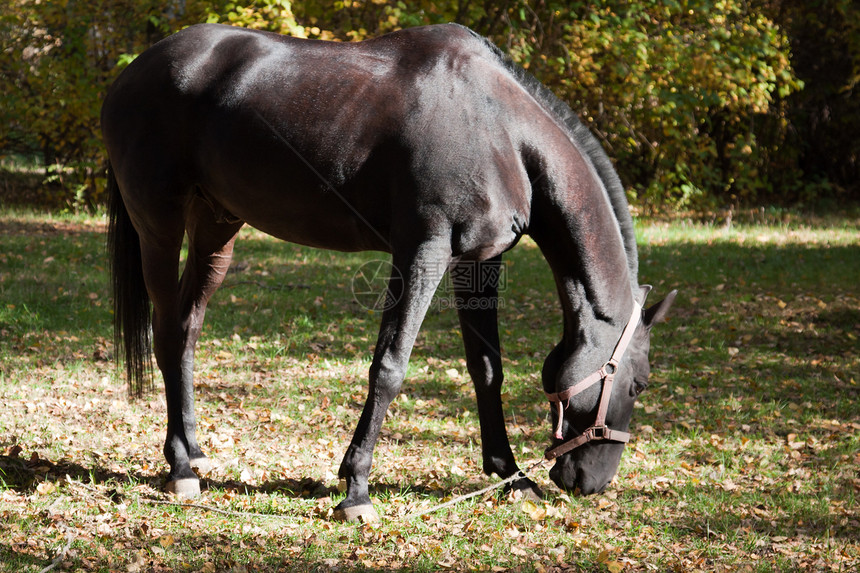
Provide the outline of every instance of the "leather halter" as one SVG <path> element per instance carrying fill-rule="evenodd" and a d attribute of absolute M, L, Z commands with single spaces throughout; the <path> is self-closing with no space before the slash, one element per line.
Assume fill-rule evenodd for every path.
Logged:
<path fill-rule="evenodd" d="M 614 378 L 622 358 L 630 342 L 641 317 L 642 307 L 634 300 L 632 314 L 618 342 L 610 359 L 602 367 L 573 386 L 557 393 L 546 393 L 547 399 L 557 407 L 558 419 L 553 437 L 559 440 L 563 439 L 562 433 L 563 415 L 570 398 L 578 394 L 602 380 L 603 384 L 596 420 L 585 432 L 553 448 L 546 449 L 545 456 L 546 460 L 552 460 L 582 445 L 594 440 L 602 440 L 626 443 L 630 438 L 630 433 L 608 428 L 605 424 L 605 418 L 612 390 Z"/>

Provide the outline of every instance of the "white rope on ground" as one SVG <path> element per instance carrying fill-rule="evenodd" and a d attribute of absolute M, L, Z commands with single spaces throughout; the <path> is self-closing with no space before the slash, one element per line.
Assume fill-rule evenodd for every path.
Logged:
<path fill-rule="evenodd" d="M 527 474 L 531 472 L 538 467 L 544 464 L 545 460 L 540 460 L 528 468 L 525 472 L 519 471 L 511 476 L 497 483 L 493 484 L 475 492 L 463 495 L 433 507 L 407 515 L 404 519 L 409 520 L 423 516 L 460 503 L 471 498 L 477 497 L 513 482 L 527 477 Z"/>
<path fill-rule="evenodd" d="M 55 557 L 51 563 L 40 571 L 40 573 L 46 573 L 57 567 L 61 562 L 70 548 L 76 536 L 74 532 L 70 530 L 66 532 L 66 544 Z"/>
<path fill-rule="evenodd" d="M 253 512 L 228 510 L 222 509 L 212 506 L 202 504 L 167 501 L 157 500 L 146 498 L 139 498 L 139 501 L 146 503 L 160 505 L 172 506 L 184 508 L 192 508 L 199 509 L 230 516 L 241 517 L 259 517 L 286 520 L 291 520 L 296 516 L 290 515 L 272 514 L 268 514 Z"/>
<path fill-rule="evenodd" d="M 531 465 L 526 471 L 520 471 L 499 482 L 495 483 L 480 490 L 459 496 L 444 503 L 406 515 L 403 520 L 411 520 L 458 504 L 469 499 L 480 496 L 518 480 L 524 478 L 535 469 L 544 464 L 546 460 L 541 460 Z M 235 517 L 259 517 L 272 519 L 291 520 L 294 516 L 275 514 L 267 514 L 252 512 L 227 510 L 203 504 L 168 501 L 156 500 L 148 498 L 139 498 L 140 502 L 152 504 L 198 509 Z"/>

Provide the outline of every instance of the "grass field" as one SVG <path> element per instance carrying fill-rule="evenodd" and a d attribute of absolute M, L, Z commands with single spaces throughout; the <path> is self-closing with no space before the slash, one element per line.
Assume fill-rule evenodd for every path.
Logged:
<path fill-rule="evenodd" d="M 237 244 L 233 270 L 212 302 L 197 355 L 199 440 L 218 465 L 207 477 L 199 504 L 231 513 L 175 504 L 160 490 L 166 469 L 161 450 L 166 422 L 164 400 L 158 392 L 130 401 L 114 366 L 102 217 L 44 215 L 9 210 L 0 213 L 0 571 L 254 571 L 471 570 L 504 571 L 854 571 L 860 569 L 860 408 L 857 401 L 860 376 L 860 230 L 857 219 L 820 221 L 763 215 L 729 228 L 681 220 L 637 222 L 641 255 L 640 282 L 654 284 L 654 301 L 675 287 L 681 291 L 669 322 L 655 329 L 652 345 L 652 380 L 633 416 L 632 435 L 616 480 L 604 494 L 584 498 L 565 495 L 549 481 L 546 465 L 532 474 L 547 496 L 540 504 L 492 493 L 416 519 L 410 515 L 499 480 L 482 475 L 477 414 L 464 363 L 456 312 L 437 308 L 428 316 L 416 346 L 404 390 L 391 409 L 375 456 L 372 493 L 383 519 L 380 524 L 343 524 L 331 521 L 331 509 L 339 500 L 337 469 L 360 413 L 379 315 L 355 303 L 350 281 L 362 264 L 381 255 L 329 253 L 283 244 L 246 228 Z M 526 241 L 507 256 L 501 327 L 506 374 L 505 402 L 511 441 L 523 469 L 541 458 L 551 430 L 539 380 L 541 362 L 560 335 L 561 319 L 549 270 L 533 244 Z"/>

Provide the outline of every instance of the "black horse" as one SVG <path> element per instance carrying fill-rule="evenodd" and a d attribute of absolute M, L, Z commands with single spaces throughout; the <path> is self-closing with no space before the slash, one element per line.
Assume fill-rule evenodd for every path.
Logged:
<path fill-rule="evenodd" d="M 237 231 L 246 223 L 285 241 L 341 251 L 374 250 L 390 252 L 400 280 L 390 282 L 391 305 L 384 310 L 369 377 L 369 394 L 353 439 L 339 468 L 348 490 L 335 515 L 343 519 L 376 517 L 367 491 L 372 455 L 387 408 L 400 389 L 413 343 L 444 269 L 481 261 L 495 266 L 526 232 L 536 241 L 555 275 L 563 313 L 563 337 L 544 363 L 542 375 L 556 431 L 548 457 L 558 459 L 549 475 L 561 487 L 586 493 L 602 491 L 617 471 L 635 398 L 647 384 L 650 327 L 665 316 L 676 293 L 645 311 L 641 308 L 649 287 L 638 287 L 635 235 L 622 186 L 600 145 L 564 104 L 483 38 L 457 24 L 413 28 L 355 44 L 313 41 L 217 25 L 198 25 L 163 40 L 135 59 L 110 88 L 102 109 L 102 130 L 109 155 L 110 243 L 117 341 L 123 347 L 131 389 L 138 392 L 147 379 L 151 327 L 156 362 L 164 377 L 168 414 L 164 453 L 170 465 L 167 489 L 190 497 L 200 492 L 196 469 L 210 467 L 194 436 L 193 359 L 207 304 L 227 272 Z M 468 368 L 477 392 L 484 472 L 506 478 L 519 472 L 506 435 L 500 392 L 503 377 L 495 305 L 497 289 L 460 286 L 457 297 Z M 512 487 L 540 495 L 535 483 L 522 477 Z M 185 233 L 189 242 L 188 260 L 179 276 L 180 250 Z"/>

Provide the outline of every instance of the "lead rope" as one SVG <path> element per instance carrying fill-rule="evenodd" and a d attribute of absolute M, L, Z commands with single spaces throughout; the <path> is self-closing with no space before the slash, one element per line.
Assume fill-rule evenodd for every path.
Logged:
<path fill-rule="evenodd" d="M 477 497 L 511 483 L 520 479 L 527 478 L 527 474 L 531 472 L 544 464 L 548 460 L 539 460 L 533 464 L 524 471 L 520 470 L 508 478 L 477 491 L 462 495 L 447 502 L 416 512 L 411 513 L 404 517 L 405 520 L 411 520 L 440 510 L 455 505 L 472 498 Z"/>

